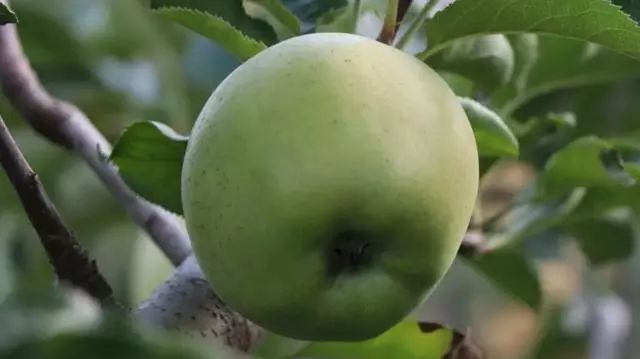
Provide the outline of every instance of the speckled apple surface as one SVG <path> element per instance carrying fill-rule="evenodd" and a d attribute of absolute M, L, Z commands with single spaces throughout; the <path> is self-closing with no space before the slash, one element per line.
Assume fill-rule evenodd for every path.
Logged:
<path fill-rule="evenodd" d="M 297 37 L 268 48 L 239 67 L 212 94 L 196 122 L 187 148 L 182 177 L 182 193 L 185 218 L 199 264 L 219 295 L 230 306 L 249 319 L 271 331 L 295 338 L 315 340 L 359 340 L 374 337 L 394 325 L 425 299 L 451 265 L 468 224 L 478 189 L 478 157 L 473 133 L 457 98 L 436 73 L 412 56 L 372 40 L 354 35 L 325 33 Z"/>

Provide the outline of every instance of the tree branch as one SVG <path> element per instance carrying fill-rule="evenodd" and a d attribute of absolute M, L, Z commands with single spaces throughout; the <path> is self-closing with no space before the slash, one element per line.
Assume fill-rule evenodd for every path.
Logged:
<path fill-rule="evenodd" d="M 396 19 L 396 24 L 394 32 L 397 33 L 398 29 L 400 26 L 405 17 L 407 12 L 413 1 L 414 0 L 399 0 L 398 5 L 398 9 Z"/>
<path fill-rule="evenodd" d="M 466 257 L 472 257 L 478 254 L 481 254 L 487 251 L 488 249 L 485 236 L 482 232 L 473 230 L 468 230 L 465 235 L 457 254 Z"/>
<path fill-rule="evenodd" d="M 208 283 L 204 278 L 201 270 L 194 257 L 190 256 L 178 267 L 173 276 L 157 289 L 151 297 L 140 305 L 135 315 L 142 323 L 177 331 L 192 337 L 215 340 L 234 348 L 245 352 L 255 348 L 264 334 L 263 330 L 226 306 L 213 291 Z"/>
<path fill-rule="evenodd" d="M 387 44 L 392 44 L 399 28 L 413 0 L 388 0 L 387 11 L 384 21 L 383 27 L 377 40 Z"/>
<path fill-rule="evenodd" d="M 425 4 L 420 12 L 403 35 L 396 44 L 396 48 L 403 49 L 415 34 L 424 24 L 433 8 L 439 3 L 435 0 L 427 0 L 426 4 Z"/>
<path fill-rule="evenodd" d="M 104 160 L 112 147 L 77 107 L 54 98 L 43 88 L 23 52 L 14 25 L 0 26 L 0 83 L 8 99 L 34 129 L 44 137 L 80 156 L 91 168 L 139 226 L 145 229 L 154 241 L 175 265 L 179 265 L 172 277 L 157 289 L 153 296 L 142 304 L 133 316 L 144 322 L 205 338 L 216 338 L 236 349 L 246 351 L 256 346 L 261 336 L 262 330 L 228 308 L 216 295 L 204 278 L 193 256 L 189 257 L 191 249 L 187 234 L 177 219 L 166 211 L 143 200 L 128 188 L 119 175 L 116 168 Z M 4 4 L 8 0 L 0 0 Z"/>
<path fill-rule="evenodd" d="M 378 37 L 377 41 L 387 44 L 391 44 L 394 39 L 397 26 L 398 10 L 399 0 L 388 0 L 387 8 L 385 17 L 383 25 L 381 32 Z"/>
<path fill-rule="evenodd" d="M 54 98 L 43 88 L 25 56 L 18 38 L 15 25 L 0 26 L 0 84 L 6 96 L 10 102 L 36 131 L 49 140 L 78 154 L 89 165 L 104 184 L 137 224 L 144 229 L 175 266 L 180 263 L 191 253 L 190 243 L 181 223 L 172 215 L 164 210 L 141 199 L 125 184 L 118 174 L 117 169 L 105 159 L 111 150 L 111 146 L 92 124 L 83 112 L 73 105 Z M 3 4 L 7 4 L 9 0 L 0 0 Z"/>
<path fill-rule="evenodd" d="M 50 200 L 37 175 L 31 168 L 22 154 L 1 117 L 0 118 L 0 162 L 20 198 L 29 219 L 39 236 L 40 240 L 59 279 L 85 291 L 103 304 L 110 306 L 119 306 L 114 299 L 111 287 L 100 273 L 94 260 L 90 259 L 87 253 L 76 239 L 74 235 L 64 223 L 56 208 Z"/>

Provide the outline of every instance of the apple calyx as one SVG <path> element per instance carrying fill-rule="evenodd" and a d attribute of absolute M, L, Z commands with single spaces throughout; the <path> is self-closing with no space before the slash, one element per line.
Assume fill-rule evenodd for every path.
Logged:
<path fill-rule="evenodd" d="M 334 278 L 342 274 L 354 274 L 368 267 L 373 261 L 373 247 L 368 235 L 362 231 L 354 230 L 346 230 L 337 233 L 330 245 L 328 271 L 329 277 Z"/>

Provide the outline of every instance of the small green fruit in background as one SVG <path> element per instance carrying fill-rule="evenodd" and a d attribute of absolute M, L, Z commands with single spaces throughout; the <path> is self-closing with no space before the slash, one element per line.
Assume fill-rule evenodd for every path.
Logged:
<path fill-rule="evenodd" d="M 324 33 L 293 38 L 265 50 L 235 70 L 210 97 L 194 127 L 185 158 L 182 179 L 183 203 L 185 218 L 198 261 L 215 290 L 233 309 L 272 332 L 298 339 L 344 341 L 369 339 L 392 327 L 422 302 L 450 267 L 468 225 L 478 186 L 478 157 L 472 130 L 456 97 L 436 73 L 415 58 L 389 46 L 356 35 Z"/>

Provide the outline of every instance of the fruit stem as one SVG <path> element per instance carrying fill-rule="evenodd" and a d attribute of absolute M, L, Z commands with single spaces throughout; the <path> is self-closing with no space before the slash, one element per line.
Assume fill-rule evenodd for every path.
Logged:
<path fill-rule="evenodd" d="M 427 0 L 426 4 L 425 4 L 420 12 L 411 24 L 405 33 L 400 38 L 395 46 L 399 49 L 403 49 L 428 18 L 431 11 L 438 2 L 439 1 L 433 0 Z"/>
<path fill-rule="evenodd" d="M 388 44 L 392 44 L 395 34 L 396 26 L 399 0 L 388 0 L 388 2 L 386 14 L 383 27 L 379 36 L 377 40 L 384 43 Z"/>
<path fill-rule="evenodd" d="M 354 34 L 356 34 L 360 16 L 362 8 L 362 0 L 355 0 L 354 4 L 353 9 L 352 19 L 350 32 Z"/>

